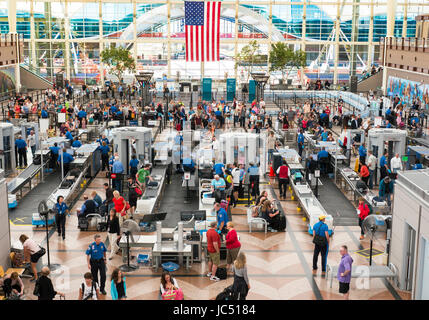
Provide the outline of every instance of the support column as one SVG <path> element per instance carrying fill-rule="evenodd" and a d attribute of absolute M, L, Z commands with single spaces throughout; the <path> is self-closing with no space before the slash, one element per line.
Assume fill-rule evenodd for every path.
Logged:
<path fill-rule="evenodd" d="M 30 61 L 31 65 L 35 70 L 37 67 L 36 49 L 35 36 L 35 30 L 34 11 L 34 1 L 32 0 L 30 3 L 30 39 L 31 53 L 31 57 Z"/>
<path fill-rule="evenodd" d="M 405 0 L 404 3 L 404 9 L 403 24 L 402 33 L 402 37 L 405 38 L 407 37 L 407 27 L 408 5 L 409 0 Z"/>
<path fill-rule="evenodd" d="M 374 18 L 374 0 L 371 0 L 370 9 L 370 22 L 369 26 L 368 45 L 368 54 L 367 65 L 367 69 L 372 65 L 373 61 L 374 48 L 373 39 Z"/>
<path fill-rule="evenodd" d="M 234 57 L 237 57 L 238 53 L 238 36 L 239 14 L 239 0 L 236 0 L 235 3 L 235 31 L 234 52 Z M 234 65 L 234 75 L 235 79 L 238 79 L 238 65 L 236 62 Z M 238 85 L 238 80 L 237 83 Z"/>
<path fill-rule="evenodd" d="M 99 42 L 100 62 L 99 68 L 100 72 L 100 79 L 102 87 L 104 88 L 105 79 L 104 74 L 104 65 L 101 61 L 101 52 L 103 51 L 104 47 L 103 27 L 102 10 L 102 2 L 103 1 L 99 0 L 99 37 L 100 41 Z"/>
<path fill-rule="evenodd" d="M 306 48 L 305 42 L 306 36 L 306 16 L 307 4 L 308 0 L 304 0 L 303 9 L 302 31 L 301 40 L 301 50 L 305 52 Z"/>
<path fill-rule="evenodd" d="M 137 52 L 138 48 L 137 41 L 137 26 L 136 22 L 137 18 L 136 16 L 137 14 L 136 7 L 137 9 L 136 0 L 134 0 L 132 1 L 133 7 L 133 53 L 132 51 L 134 61 L 135 61 L 137 67 Z"/>
<path fill-rule="evenodd" d="M 272 0 L 270 0 L 269 5 L 269 23 L 268 27 L 269 27 L 268 41 L 267 62 L 267 69 L 268 67 L 267 73 L 268 75 L 271 66 L 270 59 L 270 53 L 272 41 L 272 32 L 273 28 L 272 15 Z"/>
<path fill-rule="evenodd" d="M 393 37 L 394 35 L 395 19 L 397 3 L 397 0 L 390 0 L 388 1 L 387 2 L 387 32 L 386 37 Z"/>
<path fill-rule="evenodd" d="M 171 1 L 168 1 L 167 6 L 167 26 L 168 30 L 167 31 L 167 56 L 168 54 L 167 63 L 167 79 L 171 78 Z"/>
<path fill-rule="evenodd" d="M 14 0 L 8 0 L 8 13 L 9 33 L 12 34 L 16 34 L 16 1 Z M 20 93 L 21 85 L 20 74 L 20 70 L 19 63 L 16 63 L 14 67 L 15 79 L 15 90 Z M 18 50 L 19 43 L 18 43 L 16 47 L 16 50 Z M 16 53 L 18 57 L 18 51 Z"/>
<path fill-rule="evenodd" d="M 64 57 L 65 61 L 65 67 L 66 79 L 70 81 L 71 79 L 70 57 L 70 21 L 68 11 L 69 0 L 65 0 L 65 2 L 64 7 L 65 5 L 64 14 L 64 33 L 65 33 L 64 37 L 65 41 L 65 53 Z"/>
<path fill-rule="evenodd" d="M 335 24 L 335 49 L 334 68 L 334 78 L 333 83 L 334 81 L 334 86 L 338 85 L 338 66 L 339 54 L 340 46 L 339 41 L 340 21 L 340 2 L 341 1 L 337 0 L 337 12 Z"/>
<path fill-rule="evenodd" d="M 388 39 L 394 36 L 395 19 L 397 3 L 397 0 L 388 0 L 387 3 L 386 12 L 387 10 L 387 27 L 386 38 L 384 42 L 384 59 L 386 56 L 386 45 L 390 40 Z M 383 93 L 386 94 L 387 82 L 387 72 L 386 67 L 384 67 L 383 74 Z"/>
<path fill-rule="evenodd" d="M 360 13 L 359 6 L 360 0 L 355 0 L 357 1 L 353 4 L 352 15 L 352 29 L 351 42 L 354 42 L 351 44 L 350 57 L 350 76 L 356 76 L 357 58 L 357 51 L 356 49 L 357 45 L 355 44 L 358 40 L 359 28 L 359 19 Z"/>

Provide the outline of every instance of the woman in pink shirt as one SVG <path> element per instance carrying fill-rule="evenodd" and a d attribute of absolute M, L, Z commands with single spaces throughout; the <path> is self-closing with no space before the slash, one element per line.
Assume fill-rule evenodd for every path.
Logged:
<path fill-rule="evenodd" d="M 233 222 L 229 221 L 227 224 L 227 228 L 228 232 L 226 236 L 227 259 L 227 266 L 229 270 L 230 270 L 232 264 L 233 264 L 237 257 L 241 247 L 241 243 L 239 242 L 236 230 L 235 231 Z"/>

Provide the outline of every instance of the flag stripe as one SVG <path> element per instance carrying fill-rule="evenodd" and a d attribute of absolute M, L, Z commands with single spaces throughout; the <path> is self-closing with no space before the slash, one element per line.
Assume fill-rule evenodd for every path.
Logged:
<path fill-rule="evenodd" d="M 205 2 L 201 1 L 185 1 L 185 16 L 186 56 L 186 61 L 219 61 L 220 55 L 220 25 L 221 5 L 221 1 L 209 1 Z"/>

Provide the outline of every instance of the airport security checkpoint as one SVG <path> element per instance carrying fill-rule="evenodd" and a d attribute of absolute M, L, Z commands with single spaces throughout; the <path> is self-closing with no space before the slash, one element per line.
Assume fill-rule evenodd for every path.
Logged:
<path fill-rule="evenodd" d="M 103 24 L 103 32 L 79 31 L 80 14 L 96 24 L 105 23 L 108 2 L 101 0 L 92 8 L 83 3 L 47 1 L 38 13 L 39 0 L 7 2 L 6 19 L 10 33 L 0 39 L 0 68 L 4 86 L 14 86 L 0 93 L 0 300 L 220 300 L 405 300 L 429 300 L 429 180 L 428 95 L 427 54 L 427 15 L 408 14 L 429 8 L 426 4 L 399 3 L 402 34 L 414 37 L 394 39 L 396 6 L 382 0 L 365 15 L 365 4 L 309 4 L 303 0 L 302 19 L 334 21 L 332 33 L 311 37 L 312 24 L 299 34 L 278 24 L 286 15 L 298 15 L 288 4 L 252 1 L 176 1 L 164 0 L 148 5 L 127 1 L 113 4 L 115 23 Z M 188 28 L 201 26 L 199 16 L 213 6 L 218 8 L 220 52 L 204 59 L 191 50 Z M 369 44 L 359 30 L 363 18 L 370 21 Z M 33 31 L 21 36 L 22 17 L 27 14 Z M 380 21 L 387 25 L 388 35 L 373 32 Z M 18 55 L 3 64 L 5 46 Z M 394 50 L 414 55 L 397 62 Z M 43 35 L 46 28 L 58 35 Z M 43 22 L 49 16 L 53 24 Z M 117 16 L 124 9 L 127 16 Z M 64 18 L 55 17 L 60 10 Z"/>

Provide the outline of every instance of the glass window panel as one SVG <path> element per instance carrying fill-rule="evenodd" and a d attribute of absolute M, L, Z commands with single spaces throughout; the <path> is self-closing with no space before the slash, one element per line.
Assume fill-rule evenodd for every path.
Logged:
<path fill-rule="evenodd" d="M 99 4 L 94 2 L 95 3 L 85 3 L 69 3 L 69 9 L 70 28 L 71 38 L 90 38 L 92 37 L 99 38 Z"/>
<path fill-rule="evenodd" d="M 133 15 L 132 17 L 133 9 L 133 5 L 130 3 L 102 3 L 103 29 L 103 34 L 106 38 L 111 39 L 119 39 L 124 29 L 133 22 Z"/>

